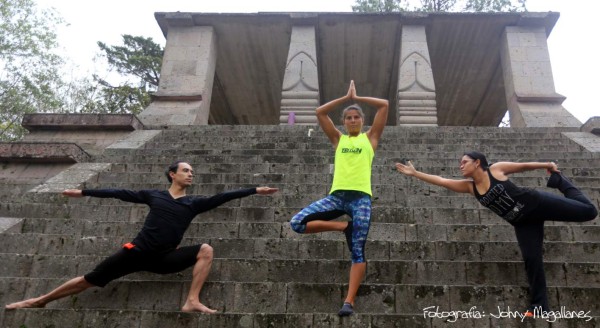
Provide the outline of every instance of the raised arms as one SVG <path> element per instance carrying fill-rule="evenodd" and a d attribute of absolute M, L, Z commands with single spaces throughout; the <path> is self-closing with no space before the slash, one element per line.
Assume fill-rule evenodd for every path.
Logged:
<path fill-rule="evenodd" d="M 321 106 L 316 109 L 316 116 L 321 127 L 331 142 L 335 149 L 342 134 L 335 126 L 333 120 L 329 117 L 329 113 L 349 102 L 364 104 L 376 108 L 377 111 L 370 129 L 366 133 L 374 150 L 377 148 L 379 140 L 382 134 L 387 121 L 389 104 L 389 100 L 371 97 L 362 97 L 357 95 L 354 81 L 351 80 L 347 94 L 342 97 L 333 100 Z"/>
<path fill-rule="evenodd" d="M 388 115 L 389 101 L 385 99 L 376 98 L 370 97 L 362 97 L 356 96 L 355 101 L 369 105 L 375 107 L 377 111 L 370 129 L 366 132 L 369 139 L 374 150 L 377 149 L 378 143 L 385 127 L 387 120 Z"/>
<path fill-rule="evenodd" d="M 329 139 L 335 149 L 337 145 L 342 134 L 335 126 L 334 122 L 332 121 L 328 114 L 335 109 L 339 107 L 352 100 L 352 97 L 356 94 L 354 83 L 354 81 L 351 81 L 347 94 L 342 97 L 333 100 L 324 104 L 316 109 L 316 114 L 319 124 Z"/>

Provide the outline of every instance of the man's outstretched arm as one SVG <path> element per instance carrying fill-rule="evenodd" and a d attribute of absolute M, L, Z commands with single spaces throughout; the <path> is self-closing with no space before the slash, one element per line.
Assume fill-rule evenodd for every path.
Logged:
<path fill-rule="evenodd" d="M 135 203 L 145 203 L 146 201 L 145 193 L 142 191 L 134 191 L 122 189 L 68 189 L 61 192 L 64 196 L 77 198 L 87 196 L 102 198 L 115 198 L 119 199 L 123 201 Z"/>
<path fill-rule="evenodd" d="M 197 204 L 200 206 L 199 213 L 210 210 L 223 204 L 234 199 L 246 197 L 255 194 L 265 195 L 269 195 L 273 194 L 278 191 L 278 188 L 273 188 L 264 186 L 266 187 L 260 187 L 243 189 L 223 192 L 207 198 L 199 198 L 200 204 Z"/>

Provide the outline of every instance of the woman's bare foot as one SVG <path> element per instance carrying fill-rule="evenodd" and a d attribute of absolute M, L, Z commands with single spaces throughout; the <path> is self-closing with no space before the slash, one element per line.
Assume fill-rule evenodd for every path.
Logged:
<path fill-rule="evenodd" d="M 40 303 L 37 298 L 34 298 L 26 300 L 9 304 L 5 306 L 5 309 L 10 309 L 29 308 L 41 308 L 45 307 L 46 303 Z"/>
<path fill-rule="evenodd" d="M 198 312 L 210 314 L 216 313 L 218 311 L 209 308 L 204 305 L 198 301 L 187 301 L 182 308 L 183 313 L 184 312 Z"/>

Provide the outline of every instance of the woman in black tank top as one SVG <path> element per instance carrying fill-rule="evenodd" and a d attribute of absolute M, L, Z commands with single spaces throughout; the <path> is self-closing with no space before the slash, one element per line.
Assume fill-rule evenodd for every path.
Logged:
<path fill-rule="evenodd" d="M 469 193 L 475 196 L 480 203 L 513 225 L 518 243 L 524 260 L 531 295 L 531 303 L 524 315 L 533 317 L 534 309 L 549 311 L 543 262 L 542 250 L 545 221 L 558 221 L 581 222 L 592 220 L 598 215 L 597 209 L 585 195 L 560 173 L 556 164 L 551 162 L 529 162 L 525 163 L 501 162 L 489 165 L 485 156 L 477 151 L 464 154 L 460 162 L 460 170 L 465 179 L 449 179 L 417 171 L 409 160 L 406 164 L 396 163 L 396 168 L 399 172 L 408 176 L 413 176 L 425 182 L 443 187 L 459 193 Z M 544 169 L 551 173 L 547 186 L 558 189 L 565 197 L 551 193 L 517 186 L 508 179 L 508 175 L 537 169 Z"/>

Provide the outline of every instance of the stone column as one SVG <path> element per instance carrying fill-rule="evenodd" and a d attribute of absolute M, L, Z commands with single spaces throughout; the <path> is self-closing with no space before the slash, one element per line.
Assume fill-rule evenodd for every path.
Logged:
<path fill-rule="evenodd" d="M 397 100 L 398 106 L 397 125 L 410 126 L 418 125 L 421 126 L 437 126 L 437 111 L 435 87 L 426 38 L 425 26 L 403 26 L 401 38 Z"/>
<path fill-rule="evenodd" d="M 547 43 L 547 35 L 544 27 L 511 26 L 505 28 L 501 50 L 501 58 L 506 96 L 511 127 L 581 127 L 581 122 L 566 110 L 562 105 L 565 97 L 556 93 L 553 78 Z"/>
<path fill-rule="evenodd" d="M 315 110 L 319 105 L 319 89 L 316 50 L 315 25 L 309 25 L 305 26 L 299 25 L 292 26 L 291 41 L 282 89 L 282 95 L 280 117 L 280 124 L 287 124 L 291 114 L 295 124 L 312 125 L 318 124 L 315 114 Z"/>
<path fill-rule="evenodd" d="M 153 98 L 152 104 L 138 116 L 145 125 L 158 125 L 162 126 L 181 125 L 203 125 L 208 124 L 210 105 L 216 65 L 216 36 L 212 26 L 171 26 L 168 30 L 167 40 L 160 77 L 159 87 Z"/>

